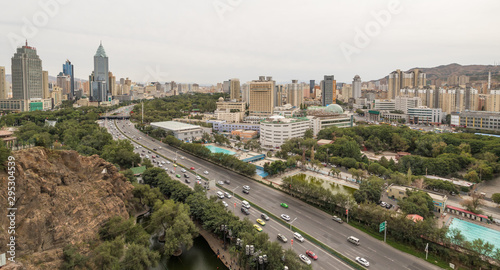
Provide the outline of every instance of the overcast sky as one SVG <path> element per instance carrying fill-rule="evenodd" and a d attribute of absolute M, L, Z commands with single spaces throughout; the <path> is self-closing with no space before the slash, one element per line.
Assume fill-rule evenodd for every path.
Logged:
<path fill-rule="evenodd" d="M 293 79 L 301 81 L 320 80 L 326 75 L 335 75 L 337 82 L 351 83 L 354 75 L 359 74 L 363 81 L 378 79 L 399 68 L 405 70 L 415 67 L 431 67 L 450 63 L 469 64 L 492 64 L 500 61 L 500 36 L 497 29 L 500 24 L 500 0 L 485 1 L 439 1 L 431 0 L 407 1 L 375 0 L 338 1 L 330 0 L 159 0 L 131 1 L 24 0 L 20 1 L 3 1 L 0 5 L 0 32 L 4 36 L 0 42 L 0 66 L 6 66 L 7 74 L 11 73 L 11 59 L 17 46 L 27 38 L 30 46 L 36 47 L 44 68 L 54 77 L 62 70 L 62 65 L 67 58 L 74 64 L 77 78 L 87 79 L 93 68 L 93 58 L 101 39 L 109 59 L 109 66 L 116 78 L 129 77 L 134 81 L 170 81 L 212 84 L 231 78 L 240 78 L 241 82 L 257 79 L 259 75 L 272 76 L 277 82 L 287 82 Z M 42 7 L 43 3 L 49 3 L 48 7 Z"/>

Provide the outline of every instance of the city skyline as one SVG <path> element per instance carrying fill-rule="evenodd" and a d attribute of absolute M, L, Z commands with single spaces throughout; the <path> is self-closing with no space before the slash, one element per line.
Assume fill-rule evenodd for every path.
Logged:
<path fill-rule="evenodd" d="M 39 3 L 26 7 L 14 2 L 3 4 L 10 12 L 0 20 L 0 29 L 8 35 L 0 43 L 0 50 L 5 52 L 0 58 L 0 65 L 9 70 L 9 57 L 27 38 L 30 45 L 35 47 L 51 77 L 60 72 L 60 64 L 69 58 L 75 66 L 75 77 L 84 80 L 92 70 L 92 58 L 96 45 L 101 39 L 112 62 L 110 66 L 117 78 L 128 77 L 135 81 L 175 81 L 212 85 L 230 78 L 239 78 L 242 83 L 249 81 L 262 74 L 269 74 L 278 82 L 321 80 L 325 74 L 334 74 L 338 82 L 350 83 L 355 74 L 368 81 L 382 78 L 397 68 L 404 70 L 416 67 L 429 67 L 452 63 L 469 64 L 493 64 L 500 59 L 495 49 L 500 42 L 500 37 L 491 34 L 489 25 L 498 25 L 500 19 L 493 14 L 500 7 L 500 3 L 489 1 L 478 4 L 465 1 L 418 2 L 412 3 L 389 1 L 365 1 L 361 3 L 351 3 L 319 1 L 305 4 L 299 1 L 253 2 L 218 0 L 211 2 L 193 1 L 189 3 L 163 3 L 134 5 L 130 2 L 117 4 L 53 0 L 57 8 L 42 7 Z M 138 14 L 148 14 L 153 10 L 169 10 L 169 21 L 161 16 L 149 16 L 147 20 Z M 85 15 L 90 9 L 96 13 L 95 20 L 86 20 Z M 368 37 L 363 44 L 356 44 L 357 34 Z M 114 14 L 128 14 L 108 16 L 107 10 L 114 10 Z M 261 14 L 257 21 L 252 14 Z M 97 5 L 101 7 L 97 11 L 91 8 Z M 460 29 L 460 31 L 444 31 L 447 29 Z M 430 2 L 433 6 L 432 11 L 427 7 Z M 465 21 L 463 13 L 469 14 Z"/>

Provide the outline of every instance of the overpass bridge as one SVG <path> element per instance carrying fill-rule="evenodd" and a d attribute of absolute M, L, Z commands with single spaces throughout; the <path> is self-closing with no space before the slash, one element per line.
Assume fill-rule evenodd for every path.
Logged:
<path fill-rule="evenodd" d="M 98 118 L 100 119 L 118 119 L 122 120 L 126 119 L 130 119 L 130 115 L 103 115 Z"/>

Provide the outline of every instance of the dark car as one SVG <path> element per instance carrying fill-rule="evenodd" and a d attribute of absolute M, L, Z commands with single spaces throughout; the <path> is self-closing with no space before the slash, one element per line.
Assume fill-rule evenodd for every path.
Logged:
<path fill-rule="evenodd" d="M 270 218 L 265 214 L 263 213 L 262 212 L 261 216 L 264 220 L 269 221 Z"/>
<path fill-rule="evenodd" d="M 230 184 L 230 180 L 226 180 L 228 179 L 224 180 L 224 183 L 228 185 Z"/>
<path fill-rule="evenodd" d="M 189 175 L 185 174 L 184 175 L 185 178 L 189 178 Z"/>
<path fill-rule="evenodd" d="M 153 148 L 154 151 L 157 151 L 157 148 Z"/>
<path fill-rule="evenodd" d="M 250 215 L 250 214 L 249 210 L 243 207 L 241 208 L 241 212 L 242 212 L 246 215 Z"/>
<path fill-rule="evenodd" d="M 389 203 L 386 204 L 386 209 L 391 209 L 393 205 Z"/>
<path fill-rule="evenodd" d="M 192 182 L 187 178 L 185 178 L 185 182 L 188 183 Z"/>
<path fill-rule="evenodd" d="M 246 194 L 249 194 L 249 190 L 243 189 L 242 192 Z"/>

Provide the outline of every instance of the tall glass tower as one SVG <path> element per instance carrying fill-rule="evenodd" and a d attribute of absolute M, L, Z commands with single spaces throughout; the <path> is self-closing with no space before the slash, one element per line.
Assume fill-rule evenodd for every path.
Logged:
<path fill-rule="evenodd" d="M 73 99 L 74 97 L 75 84 L 74 79 L 74 67 L 69 60 L 65 60 L 67 61 L 63 64 L 63 74 L 69 76 L 70 76 L 71 85 L 70 88 L 69 95 L 69 99 Z"/>
<path fill-rule="evenodd" d="M 91 91 L 90 95 L 92 101 L 98 101 L 100 102 L 107 101 L 109 89 L 109 75 L 108 58 L 104 49 L 101 43 L 94 56 L 94 70 L 92 74 L 89 79 L 90 83 Z"/>

